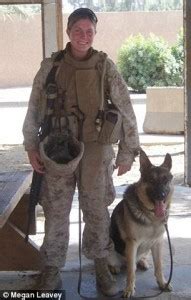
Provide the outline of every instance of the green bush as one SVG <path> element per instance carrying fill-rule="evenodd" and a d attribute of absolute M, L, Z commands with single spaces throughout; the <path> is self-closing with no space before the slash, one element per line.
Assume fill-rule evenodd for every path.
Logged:
<path fill-rule="evenodd" d="M 183 81 L 184 63 L 184 50 L 183 35 L 183 31 L 182 28 L 179 34 L 178 33 L 177 42 L 172 46 L 171 50 L 172 54 L 175 58 L 175 59 L 178 64 L 177 72 L 175 76 L 176 76 L 176 80 L 175 81 L 177 86 L 181 86 L 183 85 Z"/>
<path fill-rule="evenodd" d="M 147 38 L 146 38 L 141 35 L 133 37 L 131 36 L 122 46 L 119 51 L 118 60 L 118 67 L 128 86 L 134 90 L 140 92 L 145 92 L 147 86 L 162 86 L 177 85 L 177 75 L 179 66 L 176 59 L 167 43 L 161 38 L 159 38 L 153 35 Z"/>

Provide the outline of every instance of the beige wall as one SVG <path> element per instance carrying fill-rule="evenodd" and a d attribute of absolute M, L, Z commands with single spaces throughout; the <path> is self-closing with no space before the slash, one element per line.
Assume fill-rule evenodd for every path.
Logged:
<path fill-rule="evenodd" d="M 40 15 L 27 20 L 19 19 L 6 20 L 0 19 L 0 58 L 1 62 L 0 75 L 0 87 L 25 86 L 31 85 L 34 76 L 39 67 L 42 56 L 41 21 Z M 97 35 L 95 39 L 94 46 L 96 49 L 104 51 L 116 62 L 117 52 L 123 42 L 128 36 L 140 33 L 147 36 L 152 32 L 158 36 L 164 37 L 171 45 L 176 40 L 177 34 L 183 25 L 183 16 L 181 11 L 172 11 L 170 12 L 129 12 L 97 13 L 98 19 Z M 63 15 L 64 28 L 66 28 L 68 14 Z M 64 44 L 68 41 L 64 30 Z"/>
<path fill-rule="evenodd" d="M 0 79 L 0 88 L 8 87 L 21 86 L 28 86 L 32 84 L 32 80 L 37 70 L 42 59 L 42 45 L 41 22 L 41 15 L 29 18 L 28 20 L 24 19 L 14 18 L 4 20 L 1 16 L 0 23 Z"/>

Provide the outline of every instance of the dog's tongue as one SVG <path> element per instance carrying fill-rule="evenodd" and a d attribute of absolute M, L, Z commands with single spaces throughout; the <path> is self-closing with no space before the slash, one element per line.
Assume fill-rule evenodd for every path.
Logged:
<path fill-rule="evenodd" d="M 162 201 L 156 201 L 154 211 L 156 216 L 160 218 L 165 216 L 166 206 L 164 202 Z"/>

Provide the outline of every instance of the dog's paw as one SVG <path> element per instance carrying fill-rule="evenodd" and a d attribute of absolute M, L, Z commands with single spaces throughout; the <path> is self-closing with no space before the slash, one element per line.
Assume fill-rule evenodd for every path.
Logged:
<path fill-rule="evenodd" d="M 167 292 L 171 292 L 173 289 L 171 285 L 172 284 L 168 284 L 167 286 L 167 282 L 163 282 L 165 283 L 158 283 L 159 285 L 159 287 L 162 291 Z"/>
<path fill-rule="evenodd" d="M 173 289 L 171 284 L 166 285 L 168 284 L 166 284 L 164 290 L 166 292 L 171 292 Z"/>
<path fill-rule="evenodd" d="M 145 271 L 149 269 L 149 264 L 146 259 L 140 259 L 137 263 L 137 268 L 143 271 Z"/>
<path fill-rule="evenodd" d="M 132 297 L 135 293 L 135 288 L 133 287 L 126 287 L 123 292 L 123 296 L 121 297 L 125 298 L 129 298 Z"/>
<path fill-rule="evenodd" d="M 120 273 L 120 266 L 114 265 L 108 265 L 110 272 L 115 275 Z"/>

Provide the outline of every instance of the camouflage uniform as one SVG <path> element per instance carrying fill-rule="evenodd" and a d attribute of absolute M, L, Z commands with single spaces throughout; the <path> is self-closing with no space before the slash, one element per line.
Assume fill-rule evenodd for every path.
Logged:
<path fill-rule="evenodd" d="M 64 110 L 70 115 L 76 108 L 83 112 L 84 116 L 82 140 L 84 144 L 84 153 L 79 165 L 76 170 L 63 176 L 47 171 L 44 176 L 41 192 L 41 203 L 43 207 L 45 215 L 45 236 L 41 250 L 42 258 L 45 265 L 60 267 L 64 265 L 68 246 L 69 236 L 69 218 L 71 207 L 76 185 L 78 186 L 80 206 L 83 212 L 83 217 L 85 224 L 83 235 L 83 251 L 87 258 L 93 259 L 106 257 L 113 246 L 109 238 L 109 225 L 110 221 L 108 207 L 113 201 L 115 197 L 115 192 L 112 179 L 114 151 L 111 145 L 105 145 L 98 142 L 98 133 L 95 128 L 95 120 L 99 106 L 100 86 L 99 86 L 103 53 L 95 51 L 91 47 L 89 58 L 85 61 L 76 61 L 71 57 L 68 44 L 66 48 L 66 53 L 60 65 L 57 76 L 57 81 L 58 87 L 64 91 Z M 132 107 L 128 91 L 125 83 L 118 72 L 113 62 L 107 57 L 105 80 L 105 98 L 109 94 L 110 99 L 122 116 L 122 125 L 123 137 L 120 141 L 119 148 L 116 160 L 117 164 L 127 163 L 132 164 L 135 156 L 139 148 L 139 144 L 136 120 Z M 45 94 L 44 87 L 46 78 L 53 64 L 53 59 L 45 59 L 42 64 L 41 67 L 34 80 L 31 96 L 27 113 L 23 128 L 25 150 L 39 149 L 39 141 L 37 136 L 40 123 L 43 118 L 46 109 Z M 78 137 L 77 132 L 79 132 L 78 124 L 75 120 L 75 127 L 71 128 L 74 134 Z"/>

